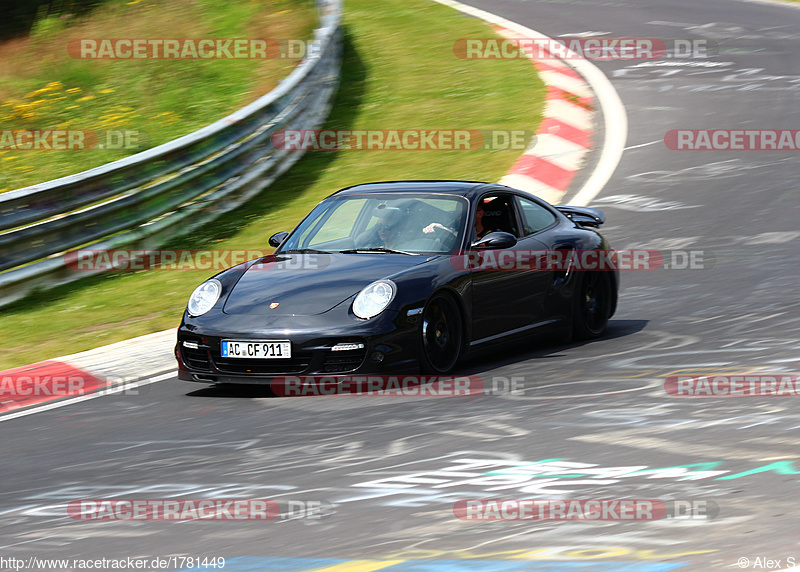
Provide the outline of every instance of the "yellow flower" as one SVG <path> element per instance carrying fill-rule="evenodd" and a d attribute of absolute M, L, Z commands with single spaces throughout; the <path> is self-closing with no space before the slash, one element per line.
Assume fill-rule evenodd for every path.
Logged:
<path fill-rule="evenodd" d="M 90 95 L 79 98 L 77 101 L 79 102 L 83 101 L 87 101 L 95 99 L 95 96 L 93 95 Z"/>
<path fill-rule="evenodd" d="M 24 96 L 26 98 L 32 98 L 47 93 L 52 90 L 46 87 L 34 91 Z"/>
<path fill-rule="evenodd" d="M 53 91 L 59 90 L 63 88 L 63 84 L 59 81 L 55 81 L 57 82 L 52 82 L 47 84 L 46 87 L 48 90 Z"/>
<path fill-rule="evenodd" d="M 106 94 L 113 93 L 116 91 L 113 89 L 108 88 L 110 89 L 104 89 L 99 91 L 100 94 Z"/>
<path fill-rule="evenodd" d="M 67 93 L 73 94 L 77 94 L 82 92 L 81 88 L 77 87 L 73 88 L 66 89 Z"/>
<path fill-rule="evenodd" d="M 81 106 L 74 105 L 66 107 L 66 110 L 76 109 L 80 107 Z"/>

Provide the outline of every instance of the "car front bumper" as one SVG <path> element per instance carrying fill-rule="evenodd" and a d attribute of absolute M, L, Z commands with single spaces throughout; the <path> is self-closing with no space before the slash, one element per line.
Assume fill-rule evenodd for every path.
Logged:
<path fill-rule="evenodd" d="M 178 377 L 182 380 L 207 383 L 268 384 L 279 376 L 399 374 L 418 372 L 418 315 L 409 316 L 388 310 L 369 320 L 351 320 L 343 325 L 339 315 L 337 324 L 329 323 L 336 317 L 323 314 L 312 316 L 281 316 L 265 320 L 263 316 L 231 316 L 218 311 L 215 315 L 196 318 L 185 317 L 179 329 L 175 353 L 178 363 Z M 276 340 L 289 340 L 292 350 L 290 358 L 262 359 L 222 357 L 221 344 L 223 340 L 255 341 Z M 355 344 L 363 347 L 341 350 L 332 349 L 343 344 Z"/>

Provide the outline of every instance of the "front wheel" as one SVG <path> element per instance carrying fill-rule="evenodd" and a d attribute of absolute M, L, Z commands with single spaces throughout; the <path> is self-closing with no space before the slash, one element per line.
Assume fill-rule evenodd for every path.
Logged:
<path fill-rule="evenodd" d="M 423 313 L 421 325 L 422 351 L 422 367 L 425 372 L 440 373 L 446 373 L 455 367 L 461 354 L 463 334 L 461 314 L 456 304 L 450 296 L 440 294 L 434 296 L 427 304 Z"/>
<path fill-rule="evenodd" d="M 579 276 L 573 301 L 573 334 L 576 339 L 582 340 L 598 338 L 604 333 L 613 310 L 613 287 L 611 278 L 607 272 L 593 271 L 595 272 L 584 272 Z"/>

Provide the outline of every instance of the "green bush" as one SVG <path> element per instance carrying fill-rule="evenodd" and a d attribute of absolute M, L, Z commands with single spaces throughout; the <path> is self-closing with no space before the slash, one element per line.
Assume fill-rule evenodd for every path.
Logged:
<path fill-rule="evenodd" d="M 47 21 L 64 16 L 85 14 L 105 0 L 57 0 L 52 2 L 48 0 L 28 0 L 21 2 L 17 0 L 0 0 L 0 14 L 4 16 L 0 20 L 0 41 L 29 35 L 32 31 L 37 22 Z M 44 25 L 50 27 L 52 21 Z"/>

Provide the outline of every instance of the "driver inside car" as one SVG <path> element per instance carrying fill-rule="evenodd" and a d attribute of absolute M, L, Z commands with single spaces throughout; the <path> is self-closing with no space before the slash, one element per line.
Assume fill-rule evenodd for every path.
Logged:
<path fill-rule="evenodd" d="M 361 233 L 356 239 L 356 248 L 376 248 L 397 249 L 399 236 L 400 224 L 402 214 L 400 209 L 392 207 L 386 207 L 382 205 L 383 208 L 378 207 L 376 224 L 371 228 Z"/>
<path fill-rule="evenodd" d="M 474 224 L 476 235 L 478 239 L 482 238 L 491 231 L 489 228 L 484 227 L 483 222 L 483 217 L 485 213 L 485 210 L 483 202 L 479 202 L 476 208 L 476 212 Z"/>

